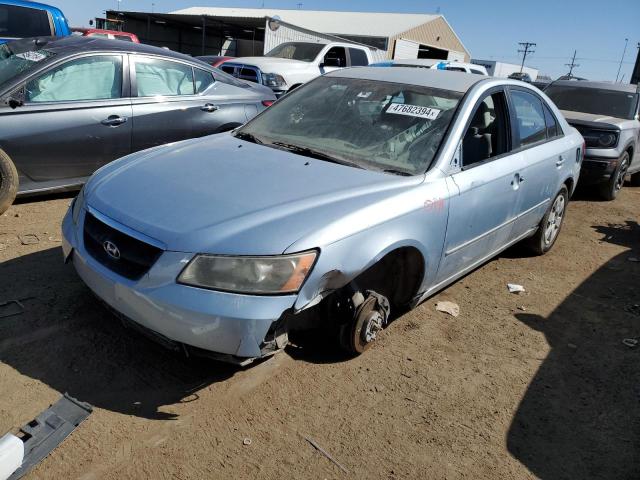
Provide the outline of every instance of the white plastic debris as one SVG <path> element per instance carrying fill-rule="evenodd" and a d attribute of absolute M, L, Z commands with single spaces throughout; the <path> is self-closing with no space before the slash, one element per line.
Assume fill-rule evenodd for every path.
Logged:
<path fill-rule="evenodd" d="M 243 439 L 243 445 L 248 446 L 249 446 L 253 443 L 252 442 L 251 438 L 247 438 L 249 437 Z"/>
<path fill-rule="evenodd" d="M 24 456 L 24 444 L 21 439 L 9 433 L 0 438 L 0 480 L 7 480 L 22 464 Z"/>
<path fill-rule="evenodd" d="M 508 283 L 507 286 L 510 293 L 516 293 L 518 294 L 522 292 L 525 292 L 525 288 L 521 285 Z"/>
<path fill-rule="evenodd" d="M 639 343 L 638 339 L 632 338 L 624 338 L 622 342 L 624 345 L 630 348 L 634 348 L 639 345 L 637 344 Z"/>
<path fill-rule="evenodd" d="M 458 317 L 460 312 L 460 308 L 458 304 L 448 301 L 440 301 L 436 303 L 435 307 L 437 311 L 443 312 L 453 316 L 454 317 Z"/>
<path fill-rule="evenodd" d="M 628 261 L 633 262 L 640 262 L 640 258 L 636 257 L 630 257 L 629 256 Z"/>

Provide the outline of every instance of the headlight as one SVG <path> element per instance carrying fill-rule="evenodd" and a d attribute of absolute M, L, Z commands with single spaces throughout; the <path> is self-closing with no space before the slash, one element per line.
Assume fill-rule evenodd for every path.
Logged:
<path fill-rule="evenodd" d="M 619 137 L 619 132 L 612 130 L 583 129 L 581 132 L 585 140 L 587 148 L 612 148 L 617 145 Z"/>
<path fill-rule="evenodd" d="M 614 147 L 617 143 L 618 137 L 617 133 L 613 132 L 600 132 L 598 140 L 599 146 L 603 148 L 607 148 Z"/>
<path fill-rule="evenodd" d="M 74 224 L 77 224 L 79 216 L 84 204 L 84 186 L 74 200 L 72 204 L 72 219 Z"/>
<path fill-rule="evenodd" d="M 294 293 L 298 291 L 311 270 L 318 254 L 314 251 L 279 256 L 249 257 L 242 257 L 220 256 L 204 254 L 198 255 L 187 265 L 178 278 L 179 283 L 210 289 L 249 294 L 277 294 Z"/>
<path fill-rule="evenodd" d="M 272 73 L 264 73 L 262 76 L 262 81 L 265 86 L 272 87 L 283 87 L 287 85 L 283 77 L 280 75 Z"/>

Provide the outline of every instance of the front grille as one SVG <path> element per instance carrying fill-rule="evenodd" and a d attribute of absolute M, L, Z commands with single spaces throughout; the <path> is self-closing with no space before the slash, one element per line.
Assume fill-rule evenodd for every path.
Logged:
<path fill-rule="evenodd" d="M 84 228 L 84 244 L 87 251 L 93 258 L 109 269 L 126 278 L 136 280 L 142 277 L 153 265 L 162 253 L 161 249 L 127 235 L 102 222 L 88 212 L 85 217 Z M 118 255 L 109 255 L 105 247 L 106 243 L 117 248 Z"/>

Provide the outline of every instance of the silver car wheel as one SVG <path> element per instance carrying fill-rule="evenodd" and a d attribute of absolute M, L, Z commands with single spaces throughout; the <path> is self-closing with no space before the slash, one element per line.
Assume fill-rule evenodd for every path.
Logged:
<path fill-rule="evenodd" d="M 547 224 L 545 228 L 544 239 L 545 245 L 549 245 L 554 242 L 555 238 L 556 238 L 561 227 L 565 209 L 565 197 L 562 195 L 558 195 L 553 204 L 547 220 Z"/>
<path fill-rule="evenodd" d="M 628 169 L 628 163 L 626 159 L 627 158 L 625 158 L 621 167 L 618 173 L 614 187 L 616 191 L 619 191 L 622 187 L 624 183 L 625 179 Z"/>

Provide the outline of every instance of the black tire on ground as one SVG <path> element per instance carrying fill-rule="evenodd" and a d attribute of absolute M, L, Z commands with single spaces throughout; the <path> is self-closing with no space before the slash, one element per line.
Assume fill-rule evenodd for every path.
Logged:
<path fill-rule="evenodd" d="M 624 183 L 629 164 L 629 153 L 626 152 L 620 157 L 618 166 L 607 182 L 603 183 L 600 187 L 601 196 L 606 200 L 611 201 L 616 198 Z"/>
<path fill-rule="evenodd" d="M 527 245 L 532 252 L 537 255 L 543 255 L 552 248 L 559 235 L 563 222 L 565 216 L 569 198 L 568 189 L 564 184 L 551 204 L 541 221 L 536 234 L 528 240 Z"/>
<path fill-rule="evenodd" d="M 640 172 L 633 174 L 630 177 L 630 185 L 634 187 L 640 187 Z"/>
<path fill-rule="evenodd" d="M 17 171 L 15 166 L 9 157 L 4 151 L 0 150 L 0 214 L 4 213 L 12 204 L 15 199 L 17 193 L 19 180 Z"/>

